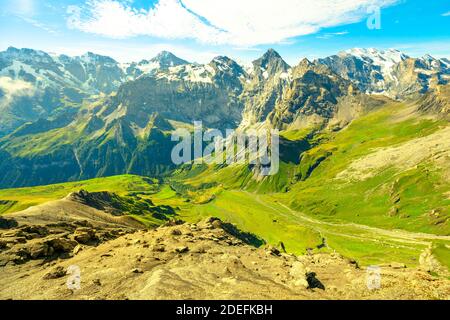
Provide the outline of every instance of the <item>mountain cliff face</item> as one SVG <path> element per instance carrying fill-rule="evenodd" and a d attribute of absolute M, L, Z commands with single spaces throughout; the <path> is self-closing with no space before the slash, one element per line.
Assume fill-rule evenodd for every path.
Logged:
<path fill-rule="evenodd" d="M 308 117 L 312 117 L 326 119 L 332 118 L 336 111 L 338 103 L 341 97 L 356 94 L 350 81 L 344 80 L 332 72 L 325 66 L 312 63 L 305 59 L 292 69 L 290 83 L 283 88 L 282 99 L 278 100 L 274 110 L 269 114 L 269 120 L 273 126 L 283 129 L 307 122 Z"/>
<path fill-rule="evenodd" d="M 254 61 L 252 65 L 252 69 L 248 79 L 245 84 L 243 93 L 241 99 L 244 105 L 243 118 L 241 125 L 244 129 L 264 121 L 270 112 L 274 109 L 275 105 L 282 95 L 283 89 L 290 81 L 290 67 L 281 57 L 277 52 L 271 49 L 266 52 L 261 58 Z"/>
<path fill-rule="evenodd" d="M 0 171 L 6 172 L 0 179 L 0 187 L 7 187 L 42 184 L 125 173 L 157 175 L 172 169 L 170 154 L 173 144 L 170 140 L 170 133 L 178 127 L 192 125 L 192 121 L 201 120 L 205 127 L 222 129 L 267 126 L 284 130 L 301 130 L 305 128 L 331 126 L 340 129 L 365 112 L 382 104 L 381 94 L 397 99 L 421 98 L 424 104 L 422 111 L 447 114 L 445 86 L 449 78 L 450 61 L 426 56 L 419 59 L 413 59 L 395 50 L 355 49 L 312 62 L 305 59 L 291 68 L 275 50 L 269 50 L 247 70 L 228 57 L 219 56 L 206 64 L 190 63 L 164 51 L 152 59 L 130 64 L 121 64 L 110 58 L 89 53 L 80 57 L 54 56 L 35 50 L 10 48 L 0 54 L 0 108 L 2 115 L 0 122 Z M 434 107 L 430 111 L 429 100 Z"/>

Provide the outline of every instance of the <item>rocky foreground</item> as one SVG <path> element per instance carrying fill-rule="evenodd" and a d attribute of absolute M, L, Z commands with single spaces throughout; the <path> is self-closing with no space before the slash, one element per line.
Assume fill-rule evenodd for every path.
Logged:
<path fill-rule="evenodd" d="M 256 248 L 248 244 L 256 239 L 217 219 L 213 218 L 194 224 L 172 221 L 154 230 L 145 230 L 87 219 L 56 223 L 38 224 L 20 222 L 18 214 L 16 219 L 1 219 L 0 240 L 0 299 L 450 299 L 450 280 L 435 277 L 423 271 L 404 268 L 401 264 L 381 267 L 381 288 L 370 290 L 367 285 L 367 270 L 337 254 L 312 254 L 298 257 L 284 253 L 273 247 Z"/>

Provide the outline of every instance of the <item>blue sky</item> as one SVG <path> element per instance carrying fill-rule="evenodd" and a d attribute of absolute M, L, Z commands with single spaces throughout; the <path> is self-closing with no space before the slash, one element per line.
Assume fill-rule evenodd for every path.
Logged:
<path fill-rule="evenodd" d="M 134 61 L 152 57 L 160 51 L 168 50 L 189 61 L 206 62 L 216 55 L 227 55 L 240 61 L 248 62 L 260 56 L 269 48 L 274 48 L 292 65 L 304 57 L 312 59 L 329 55 L 354 47 L 396 48 L 412 56 L 420 56 L 426 53 L 439 57 L 450 57 L 450 1 L 445 0 L 220 0 L 16 0 L 0 0 L 0 51 L 10 46 L 33 48 L 50 52 L 77 55 L 90 51 L 111 56 L 120 61 Z M 368 28 L 368 23 L 380 22 L 381 29 Z"/>

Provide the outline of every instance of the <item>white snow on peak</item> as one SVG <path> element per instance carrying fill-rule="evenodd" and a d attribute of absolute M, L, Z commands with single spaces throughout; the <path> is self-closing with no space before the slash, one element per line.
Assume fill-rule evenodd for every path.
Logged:
<path fill-rule="evenodd" d="M 397 49 L 380 50 L 373 48 L 367 48 L 369 49 L 361 48 L 353 48 L 340 53 L 340 54 L 349 55 L 349 54 L 365 60 L 368 58 L 374 61 L 372 62 L 379 65 L 388 64 L 395 64 L 401 62 L 409 57 Z"/>
<path fill-rule="evenodd" d="M 141 62 L 135 67 L 140 70 L 145 74 L 150 73 L 155 70 L 160 69 L 161 67 L 160 63 L 156 61 L 144 61 L 146 62 Z"/>
<path fill-rule="evenodd" d="M 161 72 L 157 74 L 157 78 L 165 78 L 171 81 L 183 80 L 191 82 L 212 83 L 212 79 L 215 74 L 214 70 L 211 66 L 207 65 L 202 65 L 188 64 L 169 68 L 169 72 Z"/>
<path fill-rule="evenodd" d="M 383 76 L 386 77 L 392 78 L 392 69 L 395 65 L 409 57 L 397 49 L 380 50 L 373 48 L 354 48 L 339 53 L 340 56 L 346 56 L 351 55 L 379 67 Z"/>

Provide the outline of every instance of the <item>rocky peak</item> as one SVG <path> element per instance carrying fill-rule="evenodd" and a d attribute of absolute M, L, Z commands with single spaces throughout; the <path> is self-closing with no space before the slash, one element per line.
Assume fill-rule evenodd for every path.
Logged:
<path fill-rule="evenodd" d="M 436 70 L 442 70 L 447 68 L 448 66 L 445 62 L 445 61 L 437 59 L 432 56 L 428 54 L 425 55 L 419 59 L 422 68 Z"/>
<path fill-rule="evenodd" d="M 90 63 L 94 64 L 98 63 L 107 64 L 112 64 L 117 65 L 118 63 L 114 59 L 110 57 L 97 54 L 90 52 L 88 52 L 85 54 L 78 58 L 86 63 Z"/>
<path fill-rule="evenodd" d="M 233 60 L 225 56 L 218 56 L 213 59 L 209 64 L 215 71 L 217 75 L 217 73 L 225 73 L 231 75 L 237 76 L 238 77 L 245 74 L 245 72 L 241 66 Z"/>
<path fill-rule="evenodd" d="M 189 62 L 180 58 L 176 56 L 170 52 L 167 51 L 163 51 L 150 60 L 150 63 L 157 63 L 161 69 L 168 69 L 168 68 L 177 66 L 182 65 L 189 64 Z"/>
<path fill-rule="evenodd" d="M 19 49 L 14 47 L 8 47 L 6 51 L 0 54 L 4 57 L 12 60 L 14 59 L 25 62 L 43 62 L 50 63 L 54 61 L 51 56 L 45 52 L 26 48 Z"/>
<path fill-rule="evenodd" d="M 290 67 L 281 57 L 274 49 L 269 49 L 262 57 L 254 61 L 253 60 L 254 71 L 257 76 L 261 76 L 266 79 L 280 73 L 287 71 Z"/>

